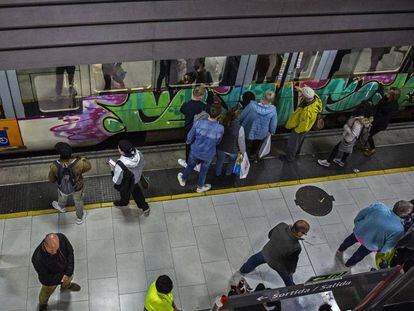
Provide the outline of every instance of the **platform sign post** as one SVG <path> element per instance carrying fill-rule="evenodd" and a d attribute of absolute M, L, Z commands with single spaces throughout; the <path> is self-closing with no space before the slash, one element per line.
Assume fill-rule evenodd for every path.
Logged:
<path fill-rule="evenodd" d="M 10 146 L 10 142 L 7 134 L 7 130 L 3 129 L 4 130 L 0 130 L 0 147 L 6 147 Z"/>

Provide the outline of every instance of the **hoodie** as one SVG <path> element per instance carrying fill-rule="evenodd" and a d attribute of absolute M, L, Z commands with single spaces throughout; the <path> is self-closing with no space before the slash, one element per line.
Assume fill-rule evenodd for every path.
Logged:
<path fill-rule="evenodd" d="M 322 102 L 319 96 L 315 95 L 314 101 L 308 104 L 305 102 L 298 106 L 296 110 L 290 116 L 286 124 L 286 129 L 293 129 L 296 133 L 300 134 L 301 133 L 305 133 L 309 132 L 312 128 L 318 116 L 322 111 Z"/>
<path fill-rule="evenodd" d="M 136 149 L 135 148 L 135 153 L 130 157 L 123 155 L 117 160 L 124 162 L 123 163 L 134 175 L 135 184 L 137 184 L 140 180 L 143 170 L 145 163 L 144 157 L 143 156 L 141 152 Z M 118 185 L 120 185 L 122 181 L 123 176 L 123 172 L 122 168 L 118 165 L 114 165 L 116 166 L 113 169 L 113 182 Z"/>
<path fill-rule="evenodd" d="M 241 124 L 245 130 L 247 140 L 261 140 L 265 139 L 268 133 L 275 134 L 277 126 L 277 119 L 278 119 L 276 107 L 274 105 L 255 102 L 256 101 L 251 101 L 242 112 L 240 116 L 240 120 Z"/>

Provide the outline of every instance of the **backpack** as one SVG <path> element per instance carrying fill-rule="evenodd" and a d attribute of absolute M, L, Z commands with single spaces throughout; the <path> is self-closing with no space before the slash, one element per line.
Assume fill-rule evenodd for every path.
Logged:
<path fill-rule="evenodd" d="M 114 185 L 114 188 L 120 192 L 130 192 L 134 186 L 135 184 L 135 179 L 134 175 L 125 165 L 121 160 L 119 160 L 115 163 L 120 166 L 123 172 L 123 174 L 121 182 L 119 185 L 117 184 Z"/>
<path fill-rule="evenodd" d="M 55 163 L 58 169 L 57 176 L 57 181 L 58 187 L 61 192 L 66 195 L 72 194 L 75 190 L 75 183 L 76 183 L 73 171 L 73 169 L 72 169 L 79 159 L 74 159 L 69 165 L 63 164 L 57 160 Z"/>

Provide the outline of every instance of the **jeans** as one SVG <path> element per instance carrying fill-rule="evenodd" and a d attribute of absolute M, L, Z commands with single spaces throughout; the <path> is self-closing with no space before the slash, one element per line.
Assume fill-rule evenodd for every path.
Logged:
<path fill-rule="evenodd" d="M 54 285 L 50 286 L 42 285 L 39 295 L 39 305 L 45 305 L 47 304 L 50 297 L 56 289 L 58 285 Z M 73 276 L 70 276 L 70 277 L 66 279 L 66 281 L 61 284 L 61 290 L 64 290 L 69 288 L 72 282 Z"/>
<path fill-rule="evenodd" d="M 333 149 L 328 159 L 326 160 L 330 163 L 331 163 L 338 153 L 339 147 L 341 143 L 340 141 Z M 343 154 L 341 158 L 341 161 L 345 163 L 346 160 L 350 154 L 345 152 L 343 152 Z"/>
<path fill-rule="evenodd" d="M 211 161 L 207 161 L 196 158 L 191 152 L 187 163 L 187 166 L 184 171 L 183 176 L 184 181 L 188 180 L 190 174 L 193 170 L 195 166 L 200 162 L 201 166 L 198 179 L 198 187 L 202 188 L 205 184 L 205 182 L 208 171 Z"/>
<path fill-rule="evenodd" d="M 251 272 L 257 267 L 265 263 L 267 263 L 266 262 L 261 252 L 258 252 L 249 258 L 246 263 L 244 263 L 242 267 L 239 270 L 241 274 L 246 274 Z M 290 286 L 295 285 L 294 281 L 293 280 L 293 276 L 285 272 L 276 270 L 276 271 L 282 279 L 284 282 L 285 286 Z"/>
<path fill-rule="evenodd" d="M 145 199 L 145 197 L 139 185 L 139 183 L 136 183 L 132 189 L 132 190 L 120 192 L 121 199 L 120 200 L 119 204 L 122 206 L 128 205 L 131 194 L 138 208 L 142 209 L 144 211 L 148 209 L 149 207 Z"/>
<path fill-rule="evenodd" d="M 365 247 L 365 246 L 361 245 L 353 255 L 348 260 L 345 264 L 346 267 L 350 267 L 353 266 L 359 262 L 365 257 L 372 252 Z M 342 252 L 354 244 L 358 242 L 353 232 L 352 234 L 347 237 L 340 246 L 338 250 L 340 252 Z"/>
<path fill-rule="evenodd" d="M 295 130 L 292 130 L 288 140 L 286 157 L 288 161 L 293 161 L 297 155 L 298 153 L 299 155 L 304 140 L 307 133 L 298 133 L 297 134 Z"/>
<path fill-rule="evenodd" d="M 237 158 L 237 154 L 227 154 L 221 150 L 217 150 L 217 152 L 216 171 L 215 172 L 216 176 L 220 176 L 222 172 L 223 167 L 226 157 L 229 157 L 229 161 L 226 168 L 226 175 L 229 176 L 233 173 L 233 171 Z"/>
<path fill-rule="evenodd" d="M 84 210 L 84 201 L 83 203 L 84 193 L 82 188 L 80 191 L 73 192 L 73 193 L 69 195 L 67 195 L 63 194 L 59 189 L 58 192 L 58 202 L 59 206 L 64 207 L 66 206 L 68 198 L 72 194 L 76 210 L 76 215 L 78 219 L 82 219 L 83 218 Z"/>

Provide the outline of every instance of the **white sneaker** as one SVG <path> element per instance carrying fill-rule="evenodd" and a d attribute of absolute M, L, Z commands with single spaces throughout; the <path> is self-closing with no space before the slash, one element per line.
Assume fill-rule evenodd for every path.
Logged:
<path fill-rule="evenodd" d="M 193 170 L 197 172 L 200 172 L 201 168 L 201 163 L 200 163 L 196 165 Z"/>
<path fill-rule="evenodd" d="M 187 164 L 185 160 L 180 158 L 179 160 L 178 158 L 178 164 L 183 167 L 186 168 L 187 166 Z"/>
<path fill-rule="evenodd" d="M 186 182 L 183 178 L 183 173 L 178 173 L 177 178 L 180 185 L 180 186 L 184 187 L 186 184 Z"/>
<path fill-rule="evenodd" d="M 344 265 L 345 263 L 344 257 L 344 253 L 339 251 L 340 250 L 337 250 L 335 256 L 336 254 L 336 257 L 341 264 Z"/>
<path fill-rule="evenodd" d="M 240 273 L 240 271 L 236 271 L 232 276 L 230 279 L 229 283 L 229 287 L 233 286 L 237 286 L 240 281 L 243 277 L 243 274 Z"/>
<path fill-rule="evenodd" d="M 197 188 L 196 192 L 199 193 L 201 193 L 207 191 L 211 189 L 211 184 L 205 184 L 205 185 L 201 187 L 197 187 Z"/>
<path fill-rule="evenodd" d="M 333 162 L 340 166 L 340 167 L 344 167 L 345 165 L 346 164 L 339 159 L 333 159 Z"/>
<path fill-rule="evenodd" d="M 62 213 L 65 213 L 66 212 L 66 208 L 65 207 L 61 207 L 58 203 L 57 201 L 53 201 L 52 203 L 52 207 Z"/>
<path fill-rule="evenodd" d="M 317 161 L 319 165 L 327 167 L 330 167 L 331 164 L 326 160 L 324 160 L 318 159 Z"/>
<path fill-rule="evenodd" d="M 143 212 L 144 217 L 148 217 L 150 215 L 151 209 L 152 208 L 149 208 Z"/>
<path fill-rule="evenodd" d="M 81 219 L 77 218 L 76 223 L 76 224 L 80 225 L 84 223 L 86 220 L 87 216 L 87 212 L 85 211 L 84 210 L 83 215 Z"/>

